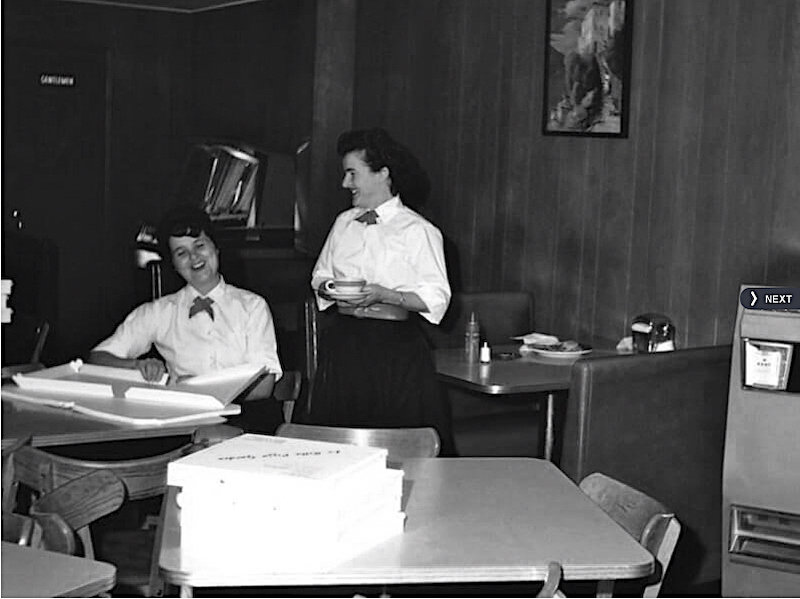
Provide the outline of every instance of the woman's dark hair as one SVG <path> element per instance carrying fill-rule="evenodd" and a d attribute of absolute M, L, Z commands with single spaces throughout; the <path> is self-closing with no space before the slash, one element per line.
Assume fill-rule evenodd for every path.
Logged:
<path fill-rule="evenodd" d="M 393 194 L 399 194 L 404 203 L 415 206 L 424 204 L 430 191 L 430 182 L 429 177 L 416 158 L 408 149 L 393 139 L 386 130 L 379 128 L 346 131 L 340 135 L 337 144 L 337 154 L 342 157 L 353 151 L 363 151 L 365 162 L 374 173 L 385 167 L 390 171 L 390 189 Z"/>
<path fill-rule="evenodd" d="M 188 236 L 196 238 L 205 233 L 218 248 L 215 228 L 207 213 L 202 209 L 191 206 L 181 205 L 172 208 L 165 214 L 157 229 L 158 247 L 165 260 L 171 257 L 169 238 L 173 236 Z"/>

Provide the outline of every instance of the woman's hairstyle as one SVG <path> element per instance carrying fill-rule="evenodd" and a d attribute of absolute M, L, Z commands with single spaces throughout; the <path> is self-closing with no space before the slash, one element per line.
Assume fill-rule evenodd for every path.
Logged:
<path fill-rule="evenodd" d="M 379 128 L 346 131 L 340 135 L 337 144 L 337 154 L 342 157 L 353 151 L 363 151 L 365 162 L 374 173 L 385 167 L 390 171 L 390 189 L 393 194 L 399 194 L 404 203 L 415 206 L 424 204 L 430 191 L 430 182 L 429 177 L 416 158 L 409 150 L 392 138 L 386 130 Z"/>
<path fill-rule="evenodd" d="M 202 209 L 191 206 L 181 205 L 170 209 L 164 216 L 157 230 L 157 234 L 159 250 L 165 259 L 171 257 L 169 238 L 174 236 L 178 237 L 182 236 L 197 237 L 204 233 L 210 238 L 214 245 L 218 247 L 215 228 L 207 213 Z"/>

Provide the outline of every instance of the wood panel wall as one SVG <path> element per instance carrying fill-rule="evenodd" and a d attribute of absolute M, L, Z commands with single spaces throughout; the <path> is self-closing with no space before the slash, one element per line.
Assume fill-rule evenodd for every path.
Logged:
<path fill-rule="evenodd" d="M 537 328 L 563 336 L 614 342 L 624 335 L 634 314 L 663 310 L 675 320 L 683 347 L 730 341 L 740 283 L 800 285 L 800 11 L 797 0 L 728 0 L 635 0 L 630 135 L 626 140 L 543 136 L 540 131 L 546 6 L 544 0 L 374 0 L 356 2 L 355 26 L 339 27 L 336 6 L 350 7 L 344 0 L 308 0 L 295 10 L 287 0 L 256 3 L 193 16 L 47 0 L 3 1 L 3 39 L 105 49 L 110 60 L 105 236 L 108 252 L 99 258 L 113 275 L 102 283 L 108 298 L 102 326 L 107 329 L 137 300 L 141 271 L 125 269 L 138 220 L 156 218 L 179 176 L 189 138 L 209 134 L 252 136 L 287 149 L 307 136 L 323 103 L 342 101 L 340 89 L 352 95 L 352 126 L 385 126 L 417 153 L 432 175 L 433 191 L 425 212 L 444 230 L 454 288 L 531 290 L 537 298 Z M 309 203 L 312 241 L 323 239 L 333 213 L 347 206 L 338 189 L 338 160 L 332 147 L 315 149 L 312 172 L 337 174 L 329 186 L 320 180 Z M 354 70 L 342 69 L 328 82 L 313 81 L 313 64 L 325 64 L 327 49 L 316 40 L 337 39 L 337 35 L 355 36 Z"/>
<path fill-rule="evenodd" d="M 463 290 L 522 289 L 535 293 L 538 329 L 565 337 L 614 343 L 627 333 L 631 318 L 645 311 L 662 311 L 674 318 L 682 347 L 731 342 L 739 284 L 800 285 L 800 56 L 800 4 L 795 0 L 729 0 L 636 0 L 634 14 L 630 130 L 627 140 L 542 136 L 541 121 L 546 8 L 544 0 L 434 0 L 412 3 L 391 0 L 359 2 L 357 27 L 354 126 L 384 126 L 416 152 L 431 174 L 433 190 L 427 212 L 449 238 L 451 277 Z"/>

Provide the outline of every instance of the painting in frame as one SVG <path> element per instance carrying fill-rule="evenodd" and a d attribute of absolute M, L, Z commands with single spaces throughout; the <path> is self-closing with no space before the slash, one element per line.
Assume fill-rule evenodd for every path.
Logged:
<path fill-rule="evenodd" d="M 634 0 L 547 0 L 547 28 L 545 40 L 543 134 L 548 135 L 570 135 L 604 137 L 627 137 L 628 133 L 631 61 L 632 17 Z"/>

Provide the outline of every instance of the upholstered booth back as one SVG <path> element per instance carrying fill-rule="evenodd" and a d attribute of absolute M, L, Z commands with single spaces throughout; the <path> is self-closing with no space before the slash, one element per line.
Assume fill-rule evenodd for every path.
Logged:
<path fill-rule="evenodd" d="M 662 592 L 684 594 L 688 588 L 720 578 L 722 502 L 721 494 L 723 447 L 726 422 L 731 346 L 714 346 L 660 353 L 633 355 L 616 355 L 579 360 L 574 364 L 564 424 L 561 467 L 576 483 L 591 472 L 602 472 L 644 492 L 673 509 L 683 528 Z"/>
<path fill-rule="evenodd" d="M 434 347 L 461 347 L 464 342 L 465 326 L 474 311 L 480 323 L 481 338 L 491 345 L 516 343 L 509 338 L 514 335 L 521 335 L 534 330 L 534 299 L 532 294 L 520 291 L 487 291 L 483 292 L 458 292 L 453 294 L 447 313 L 438 327 L 426 327 Z"/>

